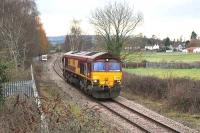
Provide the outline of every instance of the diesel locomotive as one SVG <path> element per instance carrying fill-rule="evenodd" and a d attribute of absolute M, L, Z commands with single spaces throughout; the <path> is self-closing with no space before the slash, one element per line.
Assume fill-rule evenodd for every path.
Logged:
<path fill-rule="evenodd" d="M 114 98 L 118 96 L 119 96 L 121 90 L 122 74 L 122 64 L 119 58 L 116 57 L 109 53 L 105 52 L 99 52 L 93 51 L 95 52 L 81 51 L 71 51 L 66 53 L 65 53 L 62 58 L 63 71 L 63 75 L 66 80 L 68 83 L 72 83 L 79 86 L 80 88 L 88 94 L 95 98 L 101 99 Z"/>

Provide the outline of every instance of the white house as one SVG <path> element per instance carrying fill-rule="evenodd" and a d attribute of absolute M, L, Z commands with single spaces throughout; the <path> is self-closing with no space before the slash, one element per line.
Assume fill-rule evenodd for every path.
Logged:
<path fill-rule="evenodd" d="M 200 47 L 197 47 L 193 49 L 193 53 L 200 53 Z"/>
<path fill-rule="evenodd" d="M 182 50 L 182 52 L 187 53 L 200 53 L 200 47 L 192 47 Z"/>
<path fill-rule="evenodd" d="M 185 49 L 181 51 L 184 53 L 188 53 L 188 51 L 189 50 Z"/>
<path fill-rule="evenodd" d="M 160 45 L 156 44 L 153 46 L 145 46 L 145 49 L 148 50 L 159 50 L 159 46 Z"/>
<path fill-rule="evenodd" d="M 177 51 L 182 51 L 183 49 L 183 45 L 179 44 L 176 48 Z"/>
<path fill-rule="evenodd" d="M 166 53 L 172 53 L 174 51 L 172 50 L 166 50 Z"/>

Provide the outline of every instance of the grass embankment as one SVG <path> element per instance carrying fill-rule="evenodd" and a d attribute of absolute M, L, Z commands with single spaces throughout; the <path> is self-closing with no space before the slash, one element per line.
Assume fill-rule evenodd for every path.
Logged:
<path fill-rule="evenodd" d="M 44 68 L 40 65 L 42 64 L 39 64 L 35 65 L 34 69 L 37 74 L 36 78 L 37 82 L 37 87 L 39 90 L 42 102 L 43 107 L 43 111 L 45 114 L 48 121 L 48 127 L 50 132 L 80 132 L 87 133 L 102 132 L 100 133 L 109 132 L 116 132 L 116 130 L 110 127 L 104 125 L 104 124 L 100 119 L 98 115 L 93 111 L 84 106 L 84 107 L 81 106 L 74 101 L 73 101 L 71 96 L 67 93 L 66 93 L 60 88 L 58 86 L 55 82 L 48 79 L 48 73 L 47 73 L 41 69 Z"/>
<path fill-rule="evenodd" d="M 46 115 L 49 120 L 49 128 L 50 132 L 83 132 L 87 133 L 100 132 L 107 132 L 109 131 L 103 124 L 100 120 L 95 114 L 95 112 L 88 112 L 88 110 L 81 107 L 77 104 L 73 102 L 69 96 L 61 91 L 58 86 L 51 81 L 51 82 L 41 82 L 39 83 L 40 93 L 42 97 L 43 109 Z"/>
<path fill-rule="evenodd" d="M 144 60 L 151 62 L 189 62 L 187 63 L 191 62 L 195 62 L 200 61 L 200 54 L 196 53 L 187 53 L 189 54 L 183 53 L 165 53 L 149 52 L 141 52 L 139 53 L 135 52 L 137 53 L 133 53 L 129 55 L 128 54 L 126 61 L 131 62 L 140 62 Z"/>
<path fill-rule="evenodd" d="M 159 78 L 147 76 L 139 76 L 132 74 L 131 74 L 124 72 L 123 77 L 123 85 L 124 87 L 122 91 L 122 95 L 128 98 L 146 106 L 153 110 L 154 110 L 164 115 L 174 119 L 183 123 L 193 128 L 200 130 L 200 81 L 196 80 L 196 81 L 188 79 L 180 78 L 161 79 Z"/>
<path fill-rule="evenodd" d="M 135 68 L 133 69 L 124 69 L 125 72 L 126 70 L 126 72 L 138 75 L 145 76 L 153 76 L 158 77 L 163 79 L 170 78 L 190 78 L 196 80 L 200 80 L 200 69 L 169 69 L 153 68 Z"/>
<path fill-rule="evenodd" d="M 2 109 L 0 109 L 0 132 L 3 133 L 9 133 L 13 132 L 20 133 L 24 132 L 29 133 L 35 133 L 40 132 L 40 128 L 41 126 L 40 122 L 41 118 L 40 113 L 42 113 L 38 110 L 37 105 L 34 98 L 27 97 L 26 99 L 23 99 L 18 96 L 10 96 L 5 99 L 5 101 L 2 106 L 1 104 Z"/>

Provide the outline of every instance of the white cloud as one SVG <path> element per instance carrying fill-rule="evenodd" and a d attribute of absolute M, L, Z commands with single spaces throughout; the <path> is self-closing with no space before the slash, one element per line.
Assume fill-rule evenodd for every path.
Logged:
<path fill-rule="evenodd" d="M 198 25 L 200 22 L 200 18 L 189 18 L 183 15 L 181 16 L 175 16 L 173 12 L 177 10 L 177 11 L 186 10 L 184 9 L 180 9 L 180 6 L 183 5 L 182 7 L 187 7 L 187 5 L 193 6 L 191 5 L 199 0 L 139 0 L 127 0 L 130 4 L 128 5 L 134 5 L 135 11 L 139 11 L 143 13 L 144 17 L 144 23 L 136 29 L 135 34 L 137 34 L 141 32 L 149 37 L 154 34 L 161 38 L 168 36 L 172 38 L 178 38 L 182 35 L 187 39 L 189 38 L 190 34 L 193 30 L 200 34 L 200 30 Z M 46 31 L 48 36 L 68 34 L 70 23 L 73 18 L 81 20 L 81 25 L 83 30 L 85 34 L 94 34 L 93 26 L 89 24 L 88 19 L 92 10 L 93 10 L 97 7 L 103 7 L 105 4 L 115 0 L 42 0 L 38 0 L 38 4 L 41 14 L 41 18 L 44 25 Z M 199 12 L 198 10 L 195 12 Z M 121 0 L 119 1 L 125 1 Z"/>

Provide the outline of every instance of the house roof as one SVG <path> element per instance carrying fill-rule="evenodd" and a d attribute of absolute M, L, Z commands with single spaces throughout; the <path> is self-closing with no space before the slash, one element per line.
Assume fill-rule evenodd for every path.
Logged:
<path fill-rule="evenodd" d="M 190 44 L 189 42 L 189 47 L 200 47 L 200 40 L 195 39 L 191 39 Z"/>
<path fill-rule="evenodd" d="M 187 50 L 193 50 L 197 48 L 198 47 L 191 47 L 187 48 Z"/>

